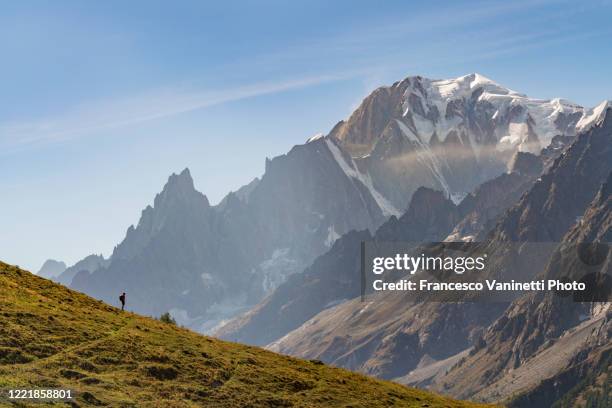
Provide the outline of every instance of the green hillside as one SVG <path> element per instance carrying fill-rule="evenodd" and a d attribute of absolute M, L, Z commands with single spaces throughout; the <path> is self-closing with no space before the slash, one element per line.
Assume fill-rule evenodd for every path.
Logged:
<path fill-rule="evenodd" d="M 76 391 L 77 397 L 70 405 L 59 403 L 55 406 L 168 407 L 317 407 L 476 407 L 481 405 L 451 400 L 389 382 L 381 381 L 311 361 L 305 361 L 275 354 L 258 348 L 217 340 L 156 320 L 125 312 L 19 269 L 0 262 L 0 389 L 17 388 L 67 388 Z M 0 400 L 0 406 L 11 406 L 4 394 Z"/>

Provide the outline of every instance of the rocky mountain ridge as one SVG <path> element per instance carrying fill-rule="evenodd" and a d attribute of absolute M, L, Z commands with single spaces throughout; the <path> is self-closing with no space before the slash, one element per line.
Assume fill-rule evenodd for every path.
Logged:
<path fill-rule="evenodd" d="M 612 239 L 612 172 L 608 177 L 578 223 L 570 228 L 539 279 L 570 278 L 593 282 L 589 277 L 596 276 L 601 278 L 593 288 L 605 291 L 598 295 L 590 291 L 597 301 L 581 302 L 574 296 L 560 296 L 554 293 L 530 293 L 518 299 L 485 331 L 472 352 L 447 372 L 435 378 L 432 388 L 481 400 L 512 400 L 509 406 L 532 407 L 550 406 L 557 400 L 565 401 L 559 406 L 573 406 L 587 392 L 604 392 L 600 381 L 609 381 L 610 360 L 609 356 L 612 351 L 612 310 L 609 302 L 612 298 L 612 264 L 609 243 Z M 592 382 L 580 383 L 581 378 L 590 378 Z"/>

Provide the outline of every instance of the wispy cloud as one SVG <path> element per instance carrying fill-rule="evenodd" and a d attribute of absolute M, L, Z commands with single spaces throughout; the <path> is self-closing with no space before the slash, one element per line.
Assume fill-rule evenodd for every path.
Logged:
<path fill-rule="evenodd" d="M 372 20 L 368 24 L 341 30 L 334 35 L 323 35 L 275 52 L 262 55 L 252 61 L 251 64 L 269 65 L 271 61 L 275 63 L 317 60 L 325 60 L 329 58 L 345 58 L 350 61 L 352 57 L 365 54 L 371 56 L 390 48 L 394 48 L 398 43 L 403 44 L 405 50 L 421 42 L 428 47 L 430 42 L 440 38 L 444 39 L 447 43 L 457 35 L 463 35 L 467 32 L 483 32 L 492 27 L 491 19 L 502 17 L 506 19 L 513 14 L 529 14 L 532 10 L 554 4 L 566 6 L 570 0 L 518 0 L 510 2 L 483 2 L 466 5 L 462 3 L 451 3 L 445 7 L 437 7 L 435 11 L 430 10 L 406 14 L 399 11 L 391 18 L 384 20 Z M 540 18 L 539 14 L 534 13 L 535 17 L 529 19 Z"/>
<path fill-rule="evenodd" d="M 0 124 L 0 148 L 3 152 L 12 151 L 85 136 L 103 130 L 123 127 L 189 112 L 221 104 L 269 94 L 283 92 L 351 78 L 359 73 L 355 71 L 334 75 L 320 75 L 280 81 L 266 81 L 228 88 L 205 91 L 186 90 L 179 88 L 164 88 L 121 99 L 90 102 L 71 109 L 61 116 L 38 119 L 26 122 Z"/>
<path fill-rule="evenodd" d="M 347 27 L 312 37 L 303 42 L 298 42 L 277 52 L 262 54 L 249 61 L 249 66 L 263 72 L 281 66 L 303 66 L 315 71 L 332 65 L 339 69 L 349 67 L 362 67 L 370 76 L 363 78 L 368 92 L 373 86 L 399 79 L 397 75 L 419 74 L 426 75 L 433 69 L 438 69 L 451 63 L 478 61 L 525 52 L 531 49 L 552 45 L 561 40 L 572 41 L 578 28 L 572 21 L 581 8 L 596 6 L 572 3 L 568 0 L 519 0 L 511 2 L 492 2 L 486 1 L 469 4 L 450 2 L 433 10 L 429 9 L 407 12 L 400 10 L 383 20 L 372 20 L 360 25 Z M 581 32 L 580 36 L 592 36 L 598 34 Z M 543 7 L 547 9 L 546 13 L 539 12 Z"/>
<path fill-rule="evenodd" d="M 249 72 L 259 73 L 258 77 L 270 77 L 268 67 L 282 67 L 284 72 L 295 72 L 314 61 L 314 65 L 304 69 L 313 72 L 325 72 L 331 65 L 337 74 L 316 74 L 278 81 L 265 81 L 215 90 L 195 90 L 182 87 L 165 87 L 118 99 L 94 102 L 90 101 L 68 109 L 60 116 L 37 118 L 26 122 L 0 123 L 0 151 L 4 152 L 25 149 L 35 146 L 87 136 L 105 130 L 128 126 L 256 96 L 282 92 L 360 76 L 368 89 L 385 81 L 387 71 L 400 69 L 405 72 L 426 74 L 428 70 L 451 62 L 456 63 L 495 58 L 601 34 L 590 32 L 578 33 L 566 24 L 550 24 L 572 14 L 569 0 L 521 0 L 514 2 L 485 2 L 468 7 L 452 4 L 444 10 L 396 16 L 386 22 L 374 22 L 370 25 L 339 30 L 335 36 L 313 39 L 275 53 L 262 54 L 248 61 L 234 61 L 228 66 L 215 67 L 220 70 L 236 71 L 236 67 L 250 66 Z M 487 24 L 491 18 L 502 17 L 515 13 L 528 13 L 531 9 L 564 3 L 560 12 L 530 15 L 527 22 L 520 20 L 530 28 L 526 31 L 514 24 Z"/>

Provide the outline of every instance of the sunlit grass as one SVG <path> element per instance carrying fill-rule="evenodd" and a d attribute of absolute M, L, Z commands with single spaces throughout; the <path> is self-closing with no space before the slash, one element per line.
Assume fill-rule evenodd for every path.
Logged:
<path fill-rule="evenodd" d="M 330 367 L 315 361 L 306 361 L 275 354 L 262 349 L 213 339 L 173 325 L 120 310 L 14 267 L 0 263 L 0 388 L 64 388 L 76 391 L 79 406 L 105 405 L 115 407 L 145 406 L 156 407 L 248 407 L 390 407 L 476 407 L 480 405 L 451 400 L 389 382 L 372 379 L 342 369 Z"/>

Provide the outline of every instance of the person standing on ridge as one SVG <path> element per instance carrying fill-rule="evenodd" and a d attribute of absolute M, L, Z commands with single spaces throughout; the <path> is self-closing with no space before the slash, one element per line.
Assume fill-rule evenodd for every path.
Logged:
<path fill-rule="evenodd" d="M 119 297 L 119 299 L 121 303 L 121 310 L 124 311 L 126 297 L 126 293 L 124 291 Z"/>

